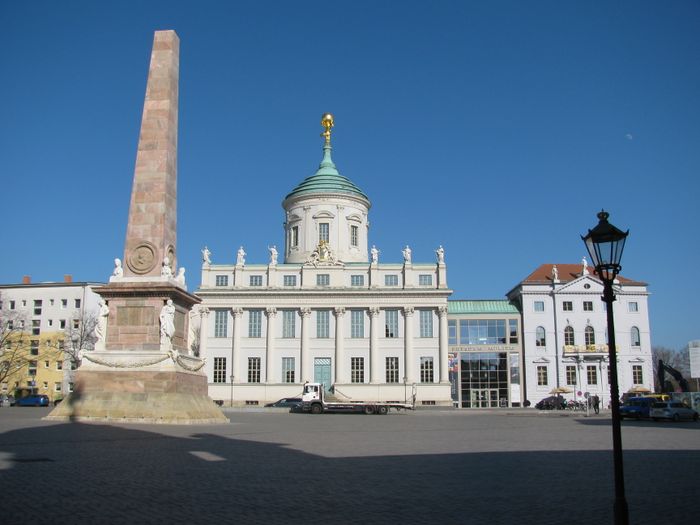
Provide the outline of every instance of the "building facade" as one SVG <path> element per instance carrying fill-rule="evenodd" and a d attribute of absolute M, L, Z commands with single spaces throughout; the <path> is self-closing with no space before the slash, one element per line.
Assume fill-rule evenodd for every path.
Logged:
<path fill-rule="evenodd" d="M 20 397 L 30 394 L 46 394 L 52 401 L 63 398 L 72 389 L 73 375 L 76 365 L 64 351 L 65 345 L 80 344 L 90 336 L 81 332 L 81 323 L 97 313 L 99 297 L 91 288 L 101 283 L 73 282 L 71 276 L 66 276 L 63 282 L 31 283 L 30 277 L 25 277 L 22 284 L 0 285 L 0 309 L 2 313 L 3 347 L 0 354 L 0 369 L 2 373 L 0 384 L 0 393 Z"/>
<path fill-rule="evenodd" d="M 587 396 L 598 395 L 604 407 L 610 402 L 610 386 L 607 334 L 607 314 L 602 300 L 603 284 L 588 268 L 584 258 L 583 264 L 543 264 L 510 291 L 507 296 L 520 312 L 523 329 L 525 399 L 533 404 L 551 395 L 554 389 L 559 389 L 567 397 L 582 400 Z M 632 390 L 653 391 L 654 385 L 648 304 L 647 284 L 619 276 L 614 286 L 616 301 L 614 305 L 618 376 L 620 394 Z"/>
<path fill-rule="evenodd" d="M 212 264 L 209 251 L 204 249 L 201 284 L 196 294 L 203 300 L 195 315 L 199 317 L 200 354 L 206 357 L 210 397 L 227 405 L 255 405 L 300 394 L 305 381 L 323 383 L 338 399 L 402 401 L 414 396 L 418 404 L 451 405 L 448 371 L 448 321 L 446 268 L 442 246 L 437 249 L 433 263 L 414 263 L 409 246 L 403 250 L 401 263 L 379 263 L 379 249 L 368 249 L 370 200 L 355 184 L 339 173 L 331 158 L 330 121 L 324 115 L 325 138 L 322 161 L 317 172 L 300 183 L 282 202 L 285 215 L 285 237 L 281 257 L 275 245 L 269 246 L 270 259 L 262 264 L 248 264 L 242 246 L 231 264 Z"/>
<path fill-rule="evenodd" d="M 448 305 L 448 319 L 449 367 L 453 405 L 462 408 L 500 408 L 522 406 L 524 395 L 522 378 L 523 360 L 520 312 L 506 300 L 449 300 Z"/>

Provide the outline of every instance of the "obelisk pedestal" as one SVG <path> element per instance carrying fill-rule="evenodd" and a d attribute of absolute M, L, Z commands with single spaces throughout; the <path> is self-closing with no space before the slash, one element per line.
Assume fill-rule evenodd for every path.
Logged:
<path fill-rule="evenodd" d="M 154 38 L 133 182 L 122 271 L 111 278 L 108 285 L 95 289 L 109 307 L 105 340 L 98 345 L 99 350 L 84 352 L 82 363 L 76 373 L 74 390 L 46 419 L 126 422 L 202 424 L 228 422 L 224 415 L 208 396 L 207 378 L 203 371 L 204 362 L 190 354 L 187 344 L 189 312 L 201 299 L 187 292 L 183 279 L 176 277 L 177 177 L 177 147 L 179 40 L 174 31 L 156 31 Z"/>

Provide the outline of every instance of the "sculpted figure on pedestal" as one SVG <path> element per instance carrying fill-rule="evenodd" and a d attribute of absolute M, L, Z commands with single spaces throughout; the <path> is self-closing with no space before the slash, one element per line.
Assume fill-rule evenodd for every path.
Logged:
<path fill-rule="evenodd" d="M 201 250 L 202 256 L 202 260 L 203 264 L 211 264 L 211 258 L 210 260 L 211 253 L 208 249 L 206 245 L 202 251 Z"/>
<path fill-rule="evenodd" d="M 168 299 L 166 303 L 162 308 L 159 316 L 160 322 L 161 344 L 169 344 L 175 331 L 174 322 L 175 308 L 171 299 Z"/>

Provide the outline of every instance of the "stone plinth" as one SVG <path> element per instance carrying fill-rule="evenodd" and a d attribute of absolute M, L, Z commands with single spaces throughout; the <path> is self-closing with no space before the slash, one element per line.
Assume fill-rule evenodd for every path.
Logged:
<path fill-rule="evenodd" d="M 176 353 L 117 351 L 88 352 L 83 359 L 83 364 L 76 373 L 74 391 L 47 416 L 48 420 L 71 420 L 101 422 L 118 422 L 172 424 L 206 424 L 227 423 L 228 419 L 207 395 L 207 378 L 201 371 L 204 363 L 200 359 Z"/>
<path fill-rule="evenodd" d="M 188 354 L 187 341 L 189 312 L 194 304 L 198 304 L 202 300 L 189 293 L 172 281 L 141 281 L 134 279 L 125 282 L 115 281 L 106 286 L 93 289 L 107 302 L 110 311 L 107 326 L 106 349 L 117 351 L 161 351 L 160 320 L 160 312 L 168 299 L 172 300 L 175 307 L 175 332 L 171 340 L 172 347 L 184 354 Z"/>

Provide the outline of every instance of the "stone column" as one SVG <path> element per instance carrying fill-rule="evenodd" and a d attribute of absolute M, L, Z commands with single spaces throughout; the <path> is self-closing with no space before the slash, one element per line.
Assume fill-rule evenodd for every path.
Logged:
<path fill-rule="evenodd" d="M 207 348 L 207 343 L 209 323 L 210 310 L 205 307 L 199 310 L 200 316 L 200 323 L 199 346 L 199 357 L 201 358 L 208 357 L 206 352 Z"/>
<path fill-rule="evenodd" d="M 437 382 L 445 383 L 449 383 L 448 366 L 448 306 L 442 306 L 438 308 L 439 322 L 439 377 Z"/>
<path fill-rule="evenodd" d="M 305 307 L 300 309 L 301 321 L 301 345 L 300 350 L 301 372 L 301 382 L 310 381 L 312 380 L 312 375 L 310 371 L 309 347 L 310 331 L 310 324 L 311 308 Z"/>
<path fill-rule="evenodd" d="M 405 382 L 409 384 L 413 382 L 417 382 L 414 373 L 413 339 L 413 323 L 414 307 L 406 307 L 403 309 L 404 319 L 404 374 Z"/>
<path fill-rule="evenodd" d="M 268 307 L 266 310 L 267 323 L 266 340 L 266 350 L 265 373 L 262 383 L 269 383 L 273 382 L 274 375 L 273 370 L 273 366 L 275 343 L 275 321 L 277 310 L 275 307 Z"/>
<path fill-rule="evenodd" d="M 347 382 L 344 364 L 344 323 L 345 307 L 335 307 L 334 311 L 335 319 L 335 383 L 345 383 Z"/>
<path fill-rule="evenodd" d="M 242 328 L 242 324 L 243 308 L 231 308 L 233 319 L 232 347 L 231 356 L 231 377 L 237 377 L 240 384 L 242 381 L 244 371 L 242 370 L 239 362 L 240 358 L 240 343 Z"/>
<path fill-rule="evenodd" d="M 380 313 L 380 307 L 369 307 L 370 323 L 370 383 L 382 383 L 378 340 Z"/>

